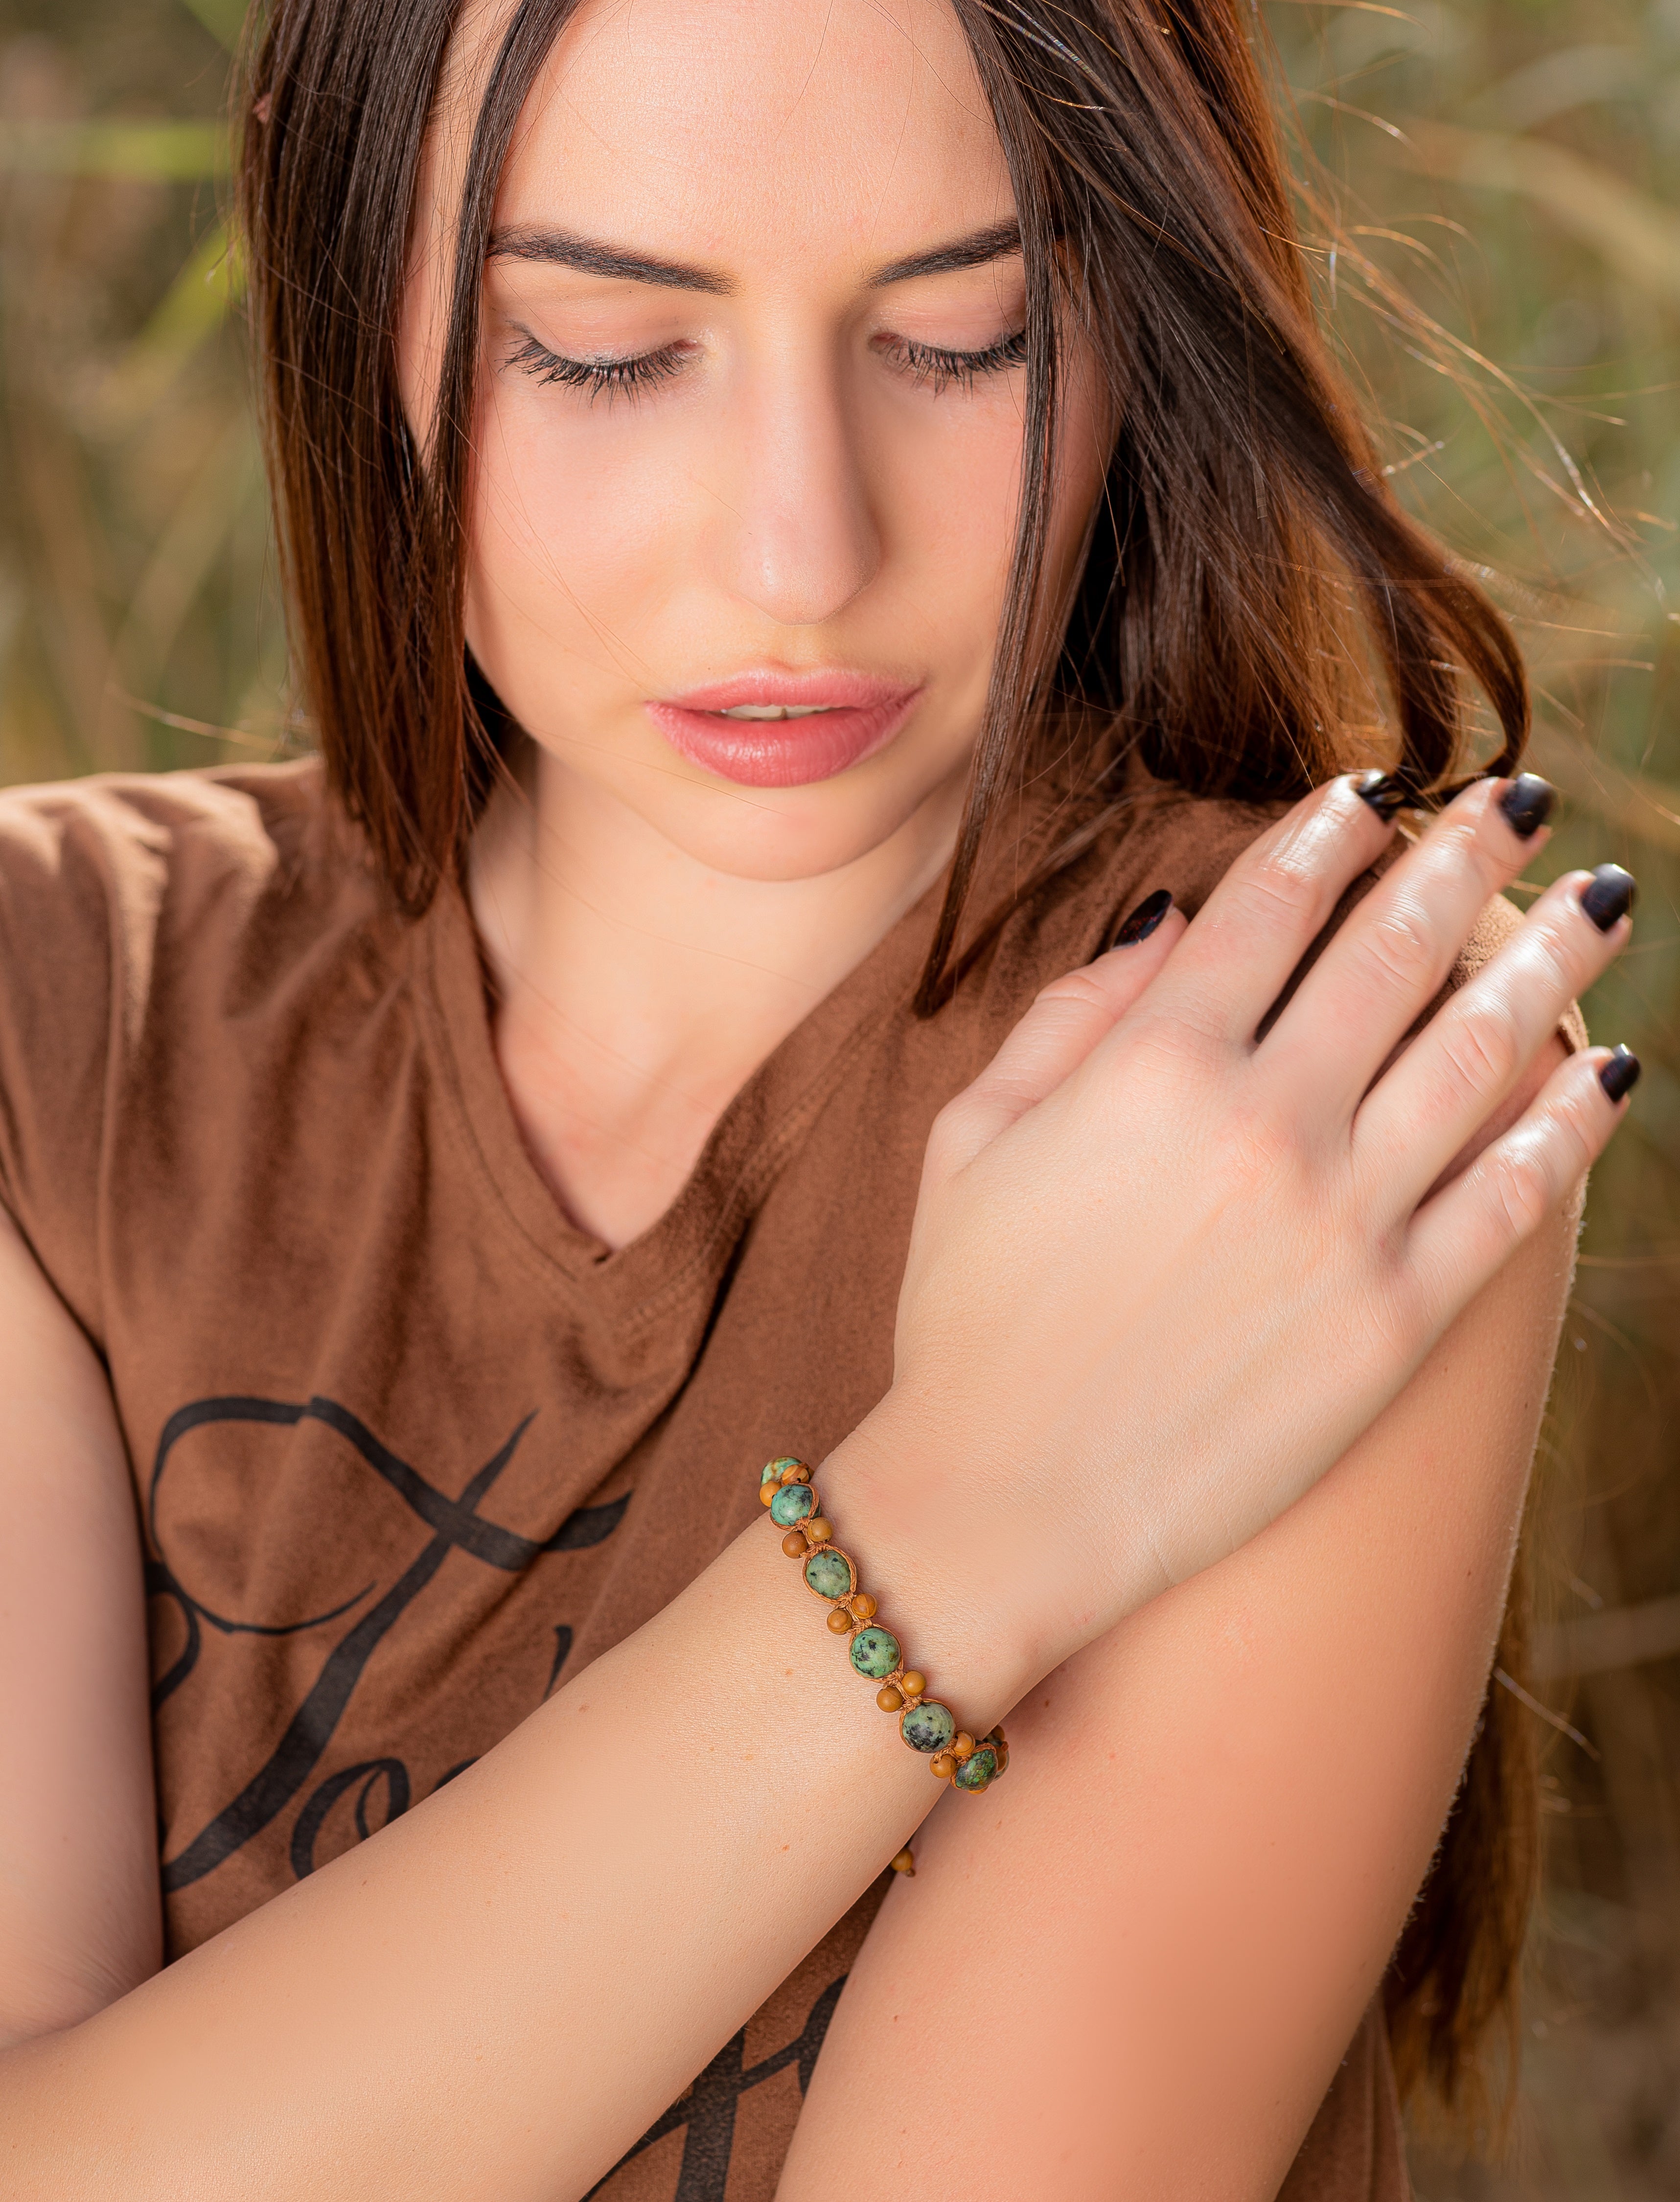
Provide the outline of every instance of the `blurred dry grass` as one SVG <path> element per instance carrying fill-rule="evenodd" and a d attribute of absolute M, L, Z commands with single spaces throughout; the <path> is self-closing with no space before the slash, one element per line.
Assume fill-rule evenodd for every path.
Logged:
<path fill-rule="evenodd" d="M 1419 2192 L 1431 2202 L 1638 2202 L 1680 2191 L 1680 0 L 1404 0 L 1398 5 L 1320 6 L 1272 0 L 1267 12 L 1297 101 L 1298 122 L 1344 234 L 1319 260 L 1322 294 L 1388 429 L 1387 458 L 1403 494 L 1484 577 L 1522 635 L 1538 690 L 1535 761 L 1570 797 L 1569 815 L 1536 872 L 1614 858 L 1637 873 L 1643 889 L 1636 945 L 1587 1004 L 1597 1037 L 1631 1043 L 1647 1066 L 1632 1120 L 1596 1175 L 1581 1270 L 1541 1458 L 1540 1695 L 1560 1727 L 1547 1727 L 1548 1881 L 1531 1951 L 1521 2117 L 1513 2151 L 1494 2170 L 1413 2152 Z M 1394 275 L 1444 332 L 1457 373 L 1444 377 L 1383 304 L 1382 276 Z"/>
<path fill-rule="evenodd" d="M 268 754 L 280 736 L 283 645 L 276 609 L 266 594 L 268 535 L 236 326 L 227 312 L 233 280 L 218 207 L 227 51 L 241 14 L 237 0 L 200 0 L 197 15 L 173 0 L 5 0 L 0 9 L 0 779 L 219 762 L 256 743 Z"/>
<path fill-rule="evenodd" d="M 1638 2202 L 1680 2194 L 1680 0 L 1265 1 L 1303 144 L 1341 233 L 1317 238 L 1323 301 L 1384 421 L 1389 467 L 1406 498 L 1485 578 L 1522 633 L 1541 698 L 1535 759 L 1571 800 L 1541 873 L 1612 857 L 1638 872 L 1643 892 L 1637 944 L 1588 1005 L 1599 1037 L 1629 1040 L 1647 1064 L 1631 1122 L 1599 1174 L 1542 1464 L 1541 1658 L 1548 1722 L 1549 1892 L 1534 1936 L 1521 2128 L 1511 2158 L 1495 2170 L 1416 2155 L 1425 2202 Z M 218 204 L 219 114 L 240 0 L 0 0 L 0 781 L 280 754 L 286 749 L 282 640 Z M 1445 377 L 1383 303 L 1382 278 L 1396 277 L 1439 325 L 1459 371 Z"/>

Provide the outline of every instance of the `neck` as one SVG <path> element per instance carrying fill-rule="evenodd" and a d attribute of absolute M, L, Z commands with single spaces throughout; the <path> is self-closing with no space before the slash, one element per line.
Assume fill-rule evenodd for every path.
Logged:
<path fill-rule="evenodd" d="M 647 1229 L 680 1192 L 719 1116 L 755 1069 L 933 884 L 949 859 L 962 804 L 963 774 L 944 782 L 891 837 L 854 860 L 816 878 L 769 881 L 723 874 L 675 845 L 614 795 L 538 751 L 522 786 L 498 788 L 475 837 L 469 882 L 472 910 L 496 984 L 495 1045 L 504 1082 L 529 1151 L 569 1215 L 609 1245 L 620 1246 Z"/>

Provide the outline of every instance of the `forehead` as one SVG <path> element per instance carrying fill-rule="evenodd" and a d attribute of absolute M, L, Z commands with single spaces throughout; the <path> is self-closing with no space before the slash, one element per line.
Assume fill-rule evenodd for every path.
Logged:
<path fill-rule="evenodd" d="M 1006 167 L 966 42 L 946 0 L 587 0 L 551 53 L 520 121 L 498 197 L 498 226 L 563 222 L 565 228 L 656 250 L 681 240 L 684 256 L 733 267 L 769 266 L 784 274 L 849 262 L 880 265 L 927 243 L 993 223 L 1014 210 Z"/>

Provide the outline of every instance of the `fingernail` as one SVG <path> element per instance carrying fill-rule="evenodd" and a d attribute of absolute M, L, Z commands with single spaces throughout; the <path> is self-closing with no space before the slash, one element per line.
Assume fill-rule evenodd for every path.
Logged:
<path fill-rule="evenodd" d="M 1600 932 L 1607 933 L 1632 909 L 1637 894 L 1636 882 L 1630 873 L 1613 863 L 1598 866 L 1581 896 L 1582 909 Z"/>
<path fill-rule="evenodd" d="M 1109 945 L 1112 949 L 1140 944 L 1156 930 L 1173 906 L 1173 898 L 1169 890 L 1160 889 L 1151 893 L 1119 924 Z"/>
<path fill-rule="evenodd" d="M 1600 1084 L 1612 1103 L 1619 1103 L 1638 1081 L 1642 1070 L 1641 1061 L 1625 1045 L 1618 1045 L 1599 1071 Z"/>
<path fill-rule="evenodd" d="M 1530 839 L 1547 820 L 1557 801 L 1555 789 L 1541 776 L 1524 772 L 1511 779 L 1498 798 L 1498 806 L 1512 828 L 1523 839 Z"/>
<path fill-rule="evenodd" d="M 1407 790 L 1398 776 L 1372 769 L 1356 777 L 1353 784 L 1356 792 L 1387 824 L 1407 799 Z"/>

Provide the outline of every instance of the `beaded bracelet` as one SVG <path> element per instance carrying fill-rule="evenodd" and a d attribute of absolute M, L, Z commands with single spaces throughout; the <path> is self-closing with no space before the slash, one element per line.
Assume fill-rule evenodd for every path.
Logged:
<path fill-rule="evenodd" d="M 808 1589 L 830 1606 L 828 1625 L 832 1633 L 849 1638 L 850 1661 L 858 1675 L 880 1684 L 876 1701 L 881 1710 L 898 1714 L 900 1735 L 908 1746 L 929 1757 L 934 1775 L 964 1793 L 979 1794 L 1008 1768 L 1008 1747 L 1000 1725 L 979 1741 L 959 1728 L 952 1710 L 928 1695 L 926 1675 L 905 1665 L 899 1640 L 876 1620 L 877 1601 L 858 1589 L 857 1564 L 832 1543 L 833 1526 L 822 1513 L 808 1465 L 790 1457 L 768 1462 L 761 1472 L 760 1497 L 775 1524 L 787 1532 L 781 1540 L 785 1555 L 803 1560 L 802 1576 Z M 907 1850 L 891 1862 L 901 1872 L 914 1871 Z"/>

